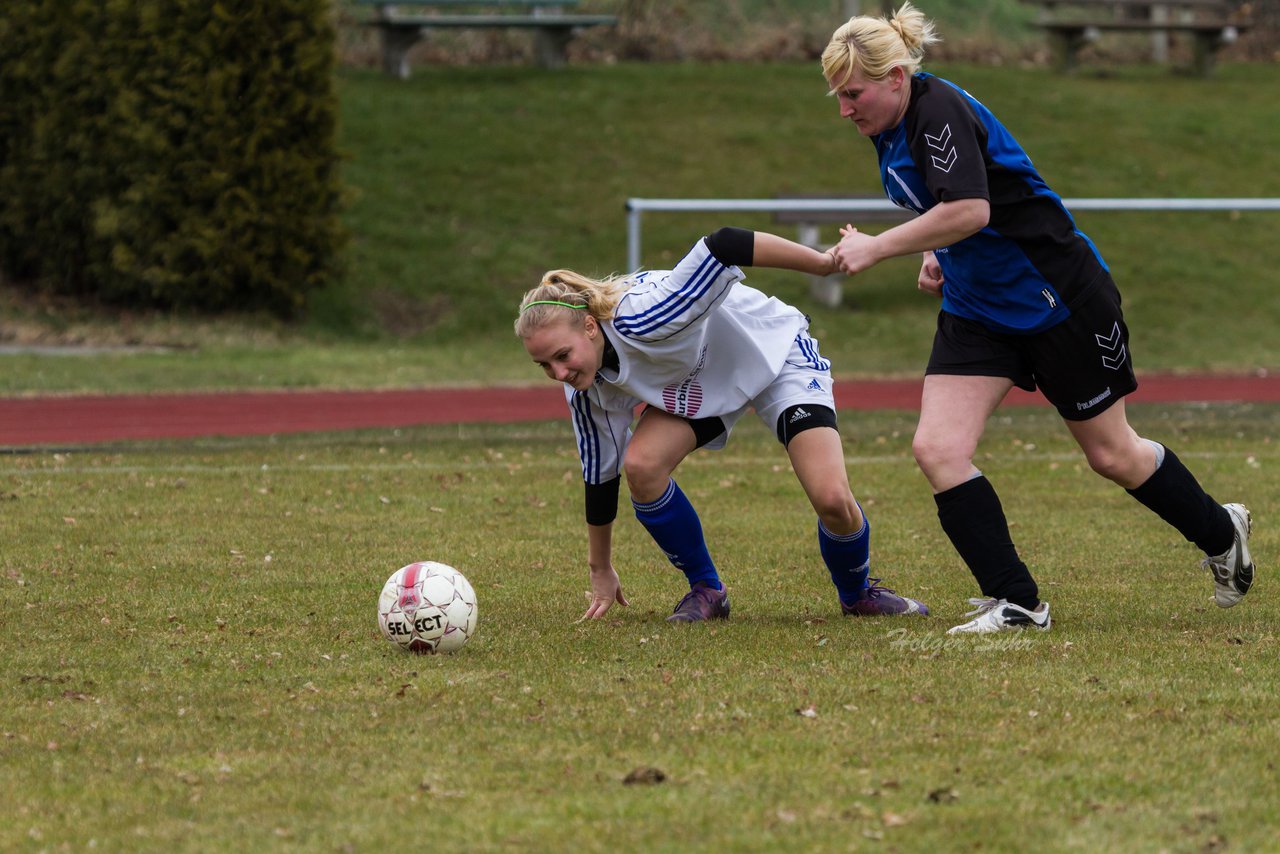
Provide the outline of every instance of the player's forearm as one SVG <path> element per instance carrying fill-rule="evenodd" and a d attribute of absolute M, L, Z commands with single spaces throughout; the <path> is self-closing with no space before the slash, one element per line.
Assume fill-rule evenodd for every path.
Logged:
<path fill-rule="evenodd" d="M 826 275 L 835 271 L 835 262 L 829 253 L 819 251 L 774 234 L 755 231 L 753 266 L 793 270 L 814 275 Z"/>
<path fill-rule="evenodd" d="M 953 244 L 978 232 L 988 224 L 990 217 L 990 205 L 986 199 L 965 199 L 939 204 L 914 219 L 885 231 L 875 237 L 877 255 L 882 259 L 916 254 L 932 251 Z"/>
<path fill-rule="evenodd" d="M 612 522 L 604 525 L 587 524 L 588 538 L 588 560 L 589 568 L 593 571 L 611 569 L 612 535 Z"/>

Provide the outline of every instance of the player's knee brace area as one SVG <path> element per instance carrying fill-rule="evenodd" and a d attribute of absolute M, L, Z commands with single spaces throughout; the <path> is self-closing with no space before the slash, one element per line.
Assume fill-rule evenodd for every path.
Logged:
<path fill-rule="evenodd" d="M 838 430 L 836 415 L 832 409 L 823 405 L 800 404 L 787 407 L 779 416 L 776 426 L 778 440 L 786 447 L 794 437 L 807 430 L 820 427 L 829 427 Z"/>

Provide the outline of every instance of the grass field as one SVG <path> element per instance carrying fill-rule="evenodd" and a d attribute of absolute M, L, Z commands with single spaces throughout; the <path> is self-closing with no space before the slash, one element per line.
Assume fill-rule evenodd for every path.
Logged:
<path fill-rule="evenodd" d="M 680 473 L 734 597 L 734 618 L 723 624 L 673 628 L 663 621 L 683 585 L 628 514 L 620 516 L 616 561 L 633 605 L 598 623 L 578 624 L 585 586 L 580 487 L 568 424 L 452 427 L 263 440 L 137 445 L 0 457 L 0 644 L 5 700 L 0 706 L 0 850 L 606 850 L 843 850 L 1258 851 L 1274 848 L 1277 639 L 1279 613 L 1269 569 L 1277 544 L 1277 407 L 1132 407 L 1137 429 L 1172 445 L 1220 500 L 1243 500 L 1253 509 L 1260 581 L 1241 607 L 1219 611 L 1193 547 L 1089 471 L 1050 412 L 1024 409 L 994 419 L 979 462 L 1000 489 L 1017 539 L 1054 609 L 1054 631 L 981 640 L 943 638 L 976 591 L 939 531 L 926 487 L 909 455 L 910 413 L 847 414 L 843 430 L 854 488 L 872 520 L 874 573 L 935 609 L 928 620 L 842 620 L 815 548 L 812 517 L 775 441 L 746 421 L 724 453 L 694 455 Z M 414 559 L 443 559 L 466 572 L 480 596 L 480 634 L 454 656 L 408 657 L 376 635 L 375 596 L 389 572 Z"/>

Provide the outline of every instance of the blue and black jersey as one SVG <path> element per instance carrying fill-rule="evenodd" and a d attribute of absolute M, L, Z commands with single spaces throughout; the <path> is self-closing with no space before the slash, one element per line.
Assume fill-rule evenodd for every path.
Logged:
<path fill-rule="evenodd" d="M 912 92 L 906 115 L 897 126 L 872 138 L 878 154 L 882 180 L 888 197 L 900 206 L 921 214 L 941 202 L 973 198 L 988 199 L 992 211 L 988 225 L 972 236 L 934 251 L 944 276 L 942 310 L 980 322 L 998 332 L 1033 334 L 1058 324 L 1108 277 L 1107 266 L 1088 237 L 1079 231 L 1059 196 L 1048 187 L 1016 140 L 984 105 L 950 82 L 926 73 L 912 77 Z"/>

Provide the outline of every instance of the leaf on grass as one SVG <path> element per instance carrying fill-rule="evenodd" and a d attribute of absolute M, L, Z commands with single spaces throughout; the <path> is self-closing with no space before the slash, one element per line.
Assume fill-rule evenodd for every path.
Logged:
<path fill-rule="evenodd" d="M 661 783 L 666 780 L 666 775 L 662 770 L 651 767 L 638 767 L 626 775 L 623 780 L 624 785 L 653 785 Z"/>
<path fill-rule="evenodd" d="M 814 704 L 794 710 L 796 714 L 806 718 L 818 718 L 818 713 Z"/>
<path fill-rule="evenodd" d="M 1228 844 L 1226 838 L 1218 834 L 1212 834 L 1200 849 L 1205 854 L 1215 854 L 1228 850 Z"/>
<path fill-rule="evenodd" d="M 959 800 L 959 793 L 952 787 L 944 787 L 932 790 L 928 793 L 927 798 L 930 802 L 940 804 L 953 803 Z"/>
<path fill-rule="evenodd" d="M 885 827 L 897 827 L 906 825 L 909 821 L 905 816 L 891 812 L 884 812 L 881 817 L 881 821 Z"/>

